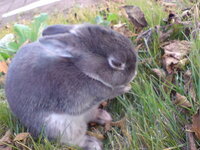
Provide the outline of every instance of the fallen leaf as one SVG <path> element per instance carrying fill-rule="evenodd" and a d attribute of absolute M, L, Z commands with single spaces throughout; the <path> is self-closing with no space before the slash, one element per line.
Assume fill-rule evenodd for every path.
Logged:
<path fill-rule="evenodd" d="M 170 29 L 168 29 L 168 30 L 164 32 L 165 31 L 159 30 L 157 28 L 157 32 L 159 35 L 159 39 L 160 43 L 161 43 L 165 41 L 171 36 L 174 31 L 172 28 Z"/>
<path fill-rule="evenodd" d="M 11 135 L 12 137 L 12 135 L 10 130 L 8 130 L 5 134 L 0 140 L 0 150 L 12 150 L 12 147 L 7 146 L 12 143 Z"/>
<path fill-rule="evenodd" d="M 170 57 L 167 55 L 163 55 L 162 60 L 163 58 L 163 64 L 169 74 L 170 74 L 174 72 L 175 72 L 175 70 L 174 65 L 178 64 L 179 61 L 175 58 L 171 57 Z"/>
<path fill-rule="evenodd" d="M 8 66 L 5 61 L 0 61 L 0 72 L 2 72 L 6 74 L 8 69 Z"/>
<path fill-rule="evenodd" d="M 10 144 L 11 142 L 12 144 L 11 140 L 12 142 L 11 137 L 12 135 L 10 130 L 8 130 L 5 134 L 0 140 L 0 145 L 2 145 L 3 144 L 4 146 L 4 143 Z"/>
<path fill-rule="evenodd" d="M 29 142 L 27 142 L 30 136 L 30 133 L 26 132 L 23 133 L 20 133 L 16 135 L 13 141 L 15 142 L 15 146 L 22 150 L 28 150 L 26 149 L 31 150 L 28 146 L 25 145 Z"/>
<path fill-rule="evenodd" d="M 30 135 L 28 132 L 23 132 L 25 133 L 21 133 L 17 134 L 13 141 L 23 141 L 27 139 Z"/>
<path fill-rule="evenodd" d="M 125 23 L 121 24 L 120 22 L 119 24 L 113 25 L 112 28 L 114 30 L 129 38 L 138 35 L 129 30 Z"/>
<path fill-rule="evenodd" d="M 105 130 L 108 131 L 110 130 L 112 126 L 123 127 L 124 127 L 126 123 L 126 119 L 124 116 L 124 118 L 118 121 L 114 122 L 107 122 L 105 125 Z"/>
<path fill-rule="evenodd" d="M 186 137 L 188 138 L 189 144 L 189 149 L 192 150 L 197 150 L 194 137 L 193 133 L 191 131 L 191 127 L 192 129 L 191 125 L 187 125 L 185 126 L 186 132 Z"/>
<path fill-rule="evenodd" d="M 111 130 L 111 127 L 114 126 L 119 127 L 121 130 L 124 136 L 125 136 L 129 139 L 128 140 L 130 144 L 132 140 L 132 137 L 131 136 L 127 130 L 126 125 L 126 117 L 124 117 L 124 118 L 118 121 L 114 122 L 109 122 L 105 124 L 105 131 L 107 131 Z"/>
<path fill-rule="evenodd" d="M 136 28 L 143 28 L 147 26 L 148 24 L 145 18 L 144 14 L 139 7 L 138 7 L 131 5 L 127 5 L 125 6 L 124 7 L 126 12 L 128 16 L 128 18 L 129 18 Z"/>
<path fill-rule="evenodd" d="M 174 40 L 172 41 L 171 41 L 163 43 L 161 47 L 163 48 L 166 55 L 171 56 L 175 58 L 181 60 L 179 59 L 183 59 L 186 55 L 187 56 L 191 50 L 191 43 L 188 41 L 184 40 L 180 41 L 178 40 Z"/>
<path fill-rule="evenodd" d="M 198 139 L 200 139 L 200 110 L 198 110 L 196 114 L 192 116 L 192 128 L 191 129 L 195 134 Z"/>
<path fill-rule="evenodd" d="M 184 107 L 188 108 L 192 107 L 192 104 L 188 101 L 186 97 L 178 93 L 176 93 L 176 97 L 174 103 L 174 104 Z"/>
<path fill-rule="evenodd" d="M 196 101 L 196 94 L 195 89 L 192 78 L 192 74 L 190 70 L 187 70 L 184 74 L 183 78 L 184 76 L 184 89 L 185 93 L 186 93 L 191 96 L 194 101 Z"/>
<path fill-rule="evenodd" d="M 189 61 L 187 57 L 191 50 L 191 43 L 187 41 L 183 40 L 184 41 L 174 40 L 172 41 L 171 41 L 163 43 L 161 47 L 164 49 L 164 54 L 162 58 L 163 58 L 163 64 L 169 74 L 173 73 L 174 72 L 178 69 L 178 70 L 182 70 L 186 65 Z"/>

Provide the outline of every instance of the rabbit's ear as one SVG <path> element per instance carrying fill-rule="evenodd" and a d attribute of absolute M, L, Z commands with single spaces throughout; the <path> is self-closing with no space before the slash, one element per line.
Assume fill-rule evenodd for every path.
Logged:
<path fill-rule="evenodd" d="M 46 36 L 58 34 L 69 33 L 71 29 L 72 30 L 74 27 L 74 25 L 53 25 L 49 26 L 43 30 L 42 35 L 42 36 Z"/>
<path fill-rule="evenodd" d="M 60 40 L 59 40 L 58 36 L 52 35 L 54 36 L 51 36 L 43 37 L 39 39 L 39 44 L 40 42 L 41 46 L 45 48 L 45 50 L 49 51 L 49 54 L 51 54 L 55 56 L 58 56 L 68 58 L 72 58 L 74 57 L 70 51 L 72 49 L 66 44 L 68 43 L 65 43 Z"/>

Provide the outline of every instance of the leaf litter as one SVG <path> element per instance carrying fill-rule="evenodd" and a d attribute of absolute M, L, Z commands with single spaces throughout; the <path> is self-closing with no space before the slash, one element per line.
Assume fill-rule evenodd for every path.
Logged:
<path fill-rule="evenodd" d="M 191 129 L 195 134 L 195 135 L 200 141 L 200 110 L 198 110 L 197 113 L 192 116 L 192 124 Z"/>
<path fill-rule="evenodd" d="M 12 137 L 11 139 L 12 135 L 10 130 L 8 130 L 5 134 L 0 140 L 0 149 L 3 150 L 12 150 L 12 147 L 8 146 L 12 144 Z"/>
<path fill-rule="evenodd" d="M 162 58 L 163 60 L 163 64 L 165 68 L 169 74 L 177 71 L 178 70 L 182 70 L 185 66 L 185 65 L 189 63 L 189 60 L 187 56 L 188 56 L 191 50 L 191 43 L 189 41 L 181 40 L 183 41 L 176 40 L 172 40 L 174 41 L 171 41 L 163 43 L 161 47 L 164 49 L 164 54 Z"/>
<path fill-rule="evenodd" d="M 193 101 L 196 101 L 196 95 L 195 88 L 193 83 L 192 74 L 190 70 L 187 70 L 184 74 L 184 89 L 185 93 L 186 93 L 190 96 L 192 97 Z"/>
<path fill-rule="evenodd" d="M 26 132 L 17 134 L 15 137 L 12 134 L 10 130 L 8 130 L 5 134 L 0 140 L 0 150 L 12 150 L 13 147 L 17 147 L 18 149 L 25 150 L 32 150 L 27 146 L 26 145 L 28 142 L 30 135 L 30 134 Z"/>
<path fill-rule="evenodd" d="M 191 108 L 192 106 L 192 105 L 187 99 L 187 98 L 179 93 L 176 93 L 176 97 L 174 101 L 174 104 L 187 108 Z"/>

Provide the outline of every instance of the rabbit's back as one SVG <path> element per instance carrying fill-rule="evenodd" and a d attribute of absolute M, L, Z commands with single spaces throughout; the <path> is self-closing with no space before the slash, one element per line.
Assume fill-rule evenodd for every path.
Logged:
<path fill-rule="evenodd" d="M 86 76 L 74 67 L 71 62 L 66 59 L 55 56 L 50 54 L 42 47 L 36 42 L 23 46 L 16 55 L 9 67 L 8 75 L 6 82 L 6 92 L 8 101 L 10 105 L 12 111 L 18 116 L 20 116 L 31 113 L 38 110 L 46 111 L 65 112 L 72 113 L 79 110 L 79 105 L 84 105 L 84 99 L 90 99 L 89 90 L 90 90 L 89 85 L 93 81 Z M 78 97 L 82 97 L 82 101 L 80 102 Z"/>

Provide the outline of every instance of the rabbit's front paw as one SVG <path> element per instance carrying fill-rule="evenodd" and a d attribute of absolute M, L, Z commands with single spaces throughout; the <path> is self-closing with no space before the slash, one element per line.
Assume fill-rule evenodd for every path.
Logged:
<path fill-rule="evenodd" d="M 132 87 L 131 86 L 129 83 L 128 85 L 124 87 L 124 92 L 126 93 L 130 91 Z"/>
<path fill-rule="evenodd" d="M 86 136 L 86 138 L 83 146 L 81 147 L 85 150 L 103 150 L 101 141 L 100 141 L 94 137 L 90 136 Z"/>
<path fill-rule="evenodd" d="M 129 92 L 131 89 L 131 84 L 127 84 L 127 85 L 120 86 L 115 89 L 116 93 L 121 93 L 121 94 Z"/>
<path fill-rule="evenodd" d="M 107 111 L 102 109 L 98 109 L 97 112 L 97 113 L 96 117 L 93 121 L 99 124 L 103 125 L 108 122 L 112 121 L 112 117 L 111 116 Z"/>

